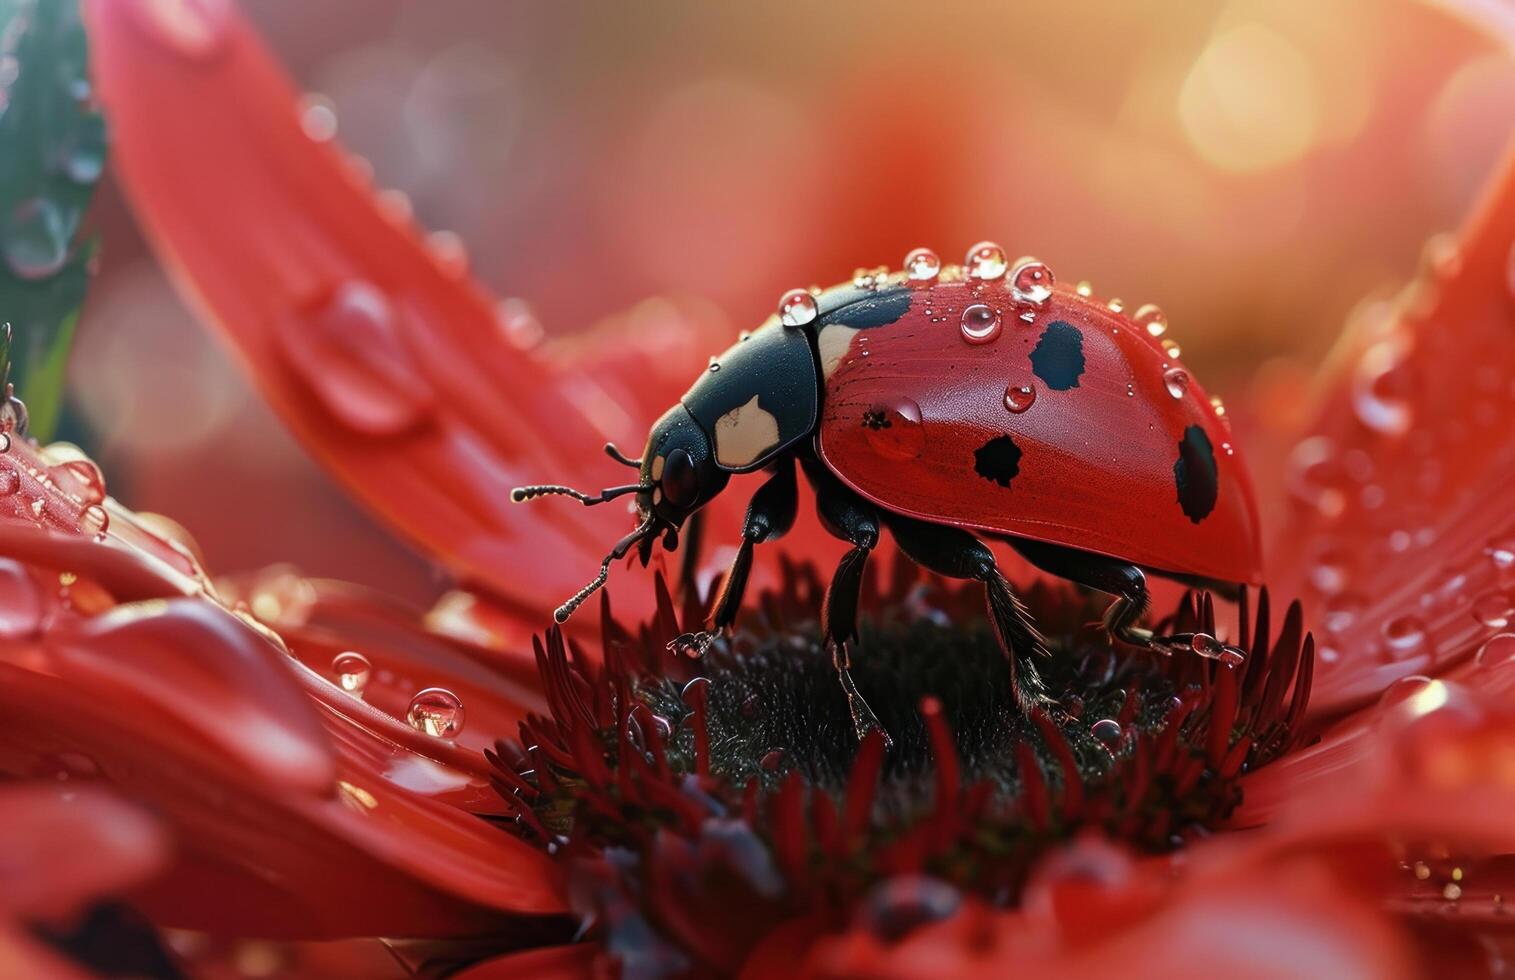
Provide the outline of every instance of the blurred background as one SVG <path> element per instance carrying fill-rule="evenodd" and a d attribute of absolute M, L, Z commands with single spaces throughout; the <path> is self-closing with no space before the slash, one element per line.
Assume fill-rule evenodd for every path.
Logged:
<path fill-rule="evenodd" d="M 522 337 L 569 334 L 658 295 L 699 295 L 740 329 L 758 323 L 785 288 L 846 280 L 857 266 L 897 265 L 910 247 L 931 246 L 951 262 L 982 237 L 1046 260 L 1062 281 L 1092 280 L 1097 296 L 1161 304 L 1188 361 L 1212 391 L 1282 429 L 1305 407 L 1308 382 L 1355 303 L 1393 291 L 1413 273 L 1428 237 L 1457 225 L 1515 128 L 1515 62 L 1493 36 L 1437 6 L 1400 0 L 1188 0 L 1039 3 L 715 4 L 659 0 L 597 5 L 454 0 L 442 5 L 383 0 L 242 0 L 272 48 L 309 93 L 305 119 L 371 161 L 379 184 L 403 193 L 423 225 L 460 235 L 475 275 L 512 305 Z M 110 475 L 112 493 L 133 508 L 170 513 L 197 536 L 217 572 L 291 561 L 307 573 L 358 579 L 424 602 L 445 583 L 365 516 L 305 457 L 179 300 L 138 233 L 117 187 L 107 184 L 94 211 L 104 248 L 69 367 L 69 436 L 82 441 Z M 1515 7 L 1489 0 L 1471 4 L 1485 19 L 1515 19 Z"/>

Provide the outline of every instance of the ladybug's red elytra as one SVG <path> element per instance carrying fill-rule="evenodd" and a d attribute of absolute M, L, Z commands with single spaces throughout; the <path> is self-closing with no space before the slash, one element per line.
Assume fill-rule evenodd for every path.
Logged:
<path fill-rule="evenodd" d="M 638 526 L 612 548 L 595 580 L 556 610 L 560 623 L 605 582 L 611 562 L 638 548 L 645 563 L 659 535 L 671 550 L 684 523 L 727 485 L 730 474 L 764 470 L 771 474 L 749 502 L 739 549 L 704 632 L 684 639 L 698 653 L 735 622 L 756 546 L 789 531 L 798 510 L 797 465 L 813 488 L 822 525 L 849 545 L 825 594 L 821 623 L 860 737 L 879 726 L 848 672 L 863 569 L 884 528 L 908 558 L 941 575 L 983 582 L 992 624 L 1008 658 L 1015 697 L 1025 711 L 1049 702 L 1034 665 L 1045 647 L 983 539 L 1004 540 L 1036 567 L 1116 597 L 1104 618 L 1111 635 L 1134 645 L 1236 660 L 1241 653 L 1202 635 L 1157 636 L 1137 625 L 1149 605 L 1146 572 L 1228 592 L 1257 580 L 1262 566 L 1252 488 L 1222 412 L 1183 367 L 1155 307 L 1133 316 L 1056 283 L 1045 265 L 1027 258 L 1010 267 L 998 245 L 979 243 L 963 266 L 943 269 L 930 252 L 911 252 L 904 272 L 867 274 L 816 295 L 799 289 L 783 295 L 776 314 L 721 355 L 652 429 L 640 461 L 606 448 L 617 461 L 639 468 L 639 482 L 589 495 L 560 486 L 517 487 L 514 500 L 566 493 L 590 505 L 635 492 Z"/>

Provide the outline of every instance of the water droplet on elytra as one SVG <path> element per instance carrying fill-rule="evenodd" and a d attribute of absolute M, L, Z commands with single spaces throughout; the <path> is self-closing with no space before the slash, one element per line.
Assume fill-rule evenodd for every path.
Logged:
<path fill-rule="evenodd" d="M 924 447 L 925 437 L 920 409 L 917 403 L 907 398 L 901 397 L 892 402 L 876 404 L 864 413 L 863 423 L 868 443 L 879 454 L 888 458 L 904 460 L 918 458 Z"/>
<path fill-rule="evenodd" d="M 1028 385 L 1012 385 L 1007 387 L 1004 398 L 1004 404 L 1009 411 L 1018 414 L 1026 411 L 1034 404 L 1036 397 L 1036 390 L 1034 386 Z"/>
<path fill-rule="evenodd" d="M 1017 302 L 1028 303 L 1038 306 L 1043 305 L 1051 296 L 1055 278 L 1050 268 L 1038 260 L 1028 258 L 1020 261 L 1011 274 L 1011 295 Z"/>
<path fill-rule="evenodd" d="M 980 280 L 992 280 L 1001 278 L 1006 274 L 1008 266 L 1006 251 L 995 242 L 983 241 L 971 247 L 967 252 L 964 263 L 965 270 L 969 278 Z"/>
<path fill-rule="evenodd" d="M 997 337 L 1001 328 L 1001 315 L 986 304 L 971 304 L 962 311 L 960 322 L 962 335 L 968 342 L 976 344 L 988 343 Z"/>
<path fill-rule="evenodd" d="M 1489 638 L 1482 646 L 1476 654 L 1475 661 L 1480 667 L 1495 667 L 1515 661 L 1515 633 L 1499 633 Z"/>
<path fill-rule="evenodd" d="M 1165 314 L 1157 305 L 1148 303 L 1138 308 L 1133 316 L 1134 321 L 1145 328 L 1146 332 L 1154 338 L 1159 337 L 1166 331 L 1168 326 Z"/>
<path fill-rule="evenodd" d="M 67 259 L 69 228 L 64 212 L 56 203 L 46 198 L 36 197 L 18 203 L 0 231 L 0 250 L 9 268 L 19 278 L 30 280 L 47 278 L 60 270 Z"/>
<path fill-rule="evenodd" d="M 1483 625 L 1495 629 L 1502 629 L 1508 626 L 1515 616 L 1515 604 L 1509 595 L 1501 592 L 1490 592 L 1479 597 L 1471 608 L 1475 619 Z"/>
<path fill-rule="evenodd" d="M 460 699 L 451 692 L 441 688 L 428 688 L 418 693 L 411 701 L 407 711 L 407 720 L 411 727 L 426 734 L 436 737 L 450 738 L 456 736 L 463 729 L 465 718 L 465 709 Z"/>
<path fill-rule="evenodd" d="M 1178 399 L 1182 398 L 1187 390 L 1189 379 L 1188 373 L 1184 369 L 1178 368 L 1169 368 L 1163 375 L 1164 384 L 1171 397 Z"/>
<path fill-rule="evenodd" d="M 941 272 L 942 264 L 939 256 L 932 250 L 925 248 L 917 248 L 907 254 L 904 261 L 904 268 L 909 279 L 914 282 L 929 282 L 937 278 Z"/>
<path fill-rule="evenodd" d="M 1090 731 L 1093 736 L 1107 746 L 1115 746 L 1120 742 L 1124 734 L 1122 727 L 1119 722 L 1113 719 L 1106 718 L 1097 721 L 1091 726 Z"/>
<path fill-rule="evenodd" d="M 336 655 L 332 660 L 331 669 L 343 691 L 361 698 L 372 673 L 371 664 L 365 656 L 355 651 L 344 651 Z"/>
<path fill-rule="evenodd" d="M 778 307 L 781 323 L 787 327 L 799 327 L 811 322 L 817 317 L 818 307 L 813 295 L 803 289 L 794 289 L 785 293 L 780 299 Z"/>

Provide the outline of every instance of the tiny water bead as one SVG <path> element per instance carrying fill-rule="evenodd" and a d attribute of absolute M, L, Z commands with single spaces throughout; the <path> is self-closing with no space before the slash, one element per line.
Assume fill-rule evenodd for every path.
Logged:
<path fill-rule="evenodd" d="M 1013 413 L 1019 414 L 1026 411 L 1034 404 L 1036 397 L 1036 390 L 1034 386 L 1028 385 L 1009 385 L 1006 390 L 1004 400 L 1006 408 Z"/>
<path fill-rule="evenodd" d="M 1482 667 L 1494 667 L 1515 662 L 1515 633 L 1499 633 L 1489 638 L 1482 646 L 1477 653 L 1475 659 L 1476 664 Z"/>
<path fill-rule="evenodd" d="M 49 277 L 60 270 L 68 257 L 69 223 L 60 207 L 49 199 L 38 197 L 21 202 L 13 211 L 0 233 L 0 250 L 9 268 L 19 278 L 33 280 Z"/>
<path fill-rule="evenodd" d="M 1024 258 L 1018 263 L 1011 276 L 1011 289 L 1013 298 L 1018 302 L 1028 303 L 1038 306 L 1044 305 L 1051 296 L 1055 278 L 1050 268 L 1043 263 L 1033 258 Z"/>
<path fill-rule="evenodd" d="M 1502 571 L 1515 568 L 1515 535 L 1490 541 L 1485 551 L 1495 568 Z"/>
<path fill-rule="evenodd" d="M 960 324 L 962 335 L 969 343 L 982 344 L 990 342 L 998 336 L 1001 328 L 1001 318 L 999 313 L 985 304 L 973 304 L 966 307 L 961 314 Z"/>
<path fill-rule="evenodd" d="M 909 279 L 914 282 L 929 282 L 936 279 L 941 273 L 942 265 L 940 257 L 932 250 L 925 248 L 917 248 L 908 253 L 904 260 L 904 268 Z"/>
<path fill-rule="evenodd" d="M 1186 393 L 1189 382 L 1189 375 L 1183 368 L 1171 368 L 1164 372 L 1163 379 L 1164 384 L 1171 397 L 1175 399 L 1181 399 Z"/>
<path fill-rule="evenodd" d="M 865 413 L 863 419 L 867 441 L 874 450 L 884 457 L 901 460 L 915 459 L 923 451 L 925 440 L 920 409 L 917 403 L 909 398 L 902 397 L 892 402 L 876 404 Z"/>
<path fill-rule="evenodd" d="M 1090 732 L 1094 737 L 1107 746 L 1112 747 L 1119 744 L 1124 734 L 1122 727 L 1116 719 L 1105 718 L 1097 721 L 1090 727 Z"/>
<path fill-rule="evenodd" d="M 425 247 L 441 271 L 450 278 L 461 278 L 467 274 L 469 267 L 469 258 L 466 245 L 461 236 L 455 232 L 448 230 L 437 230 L 428 234 L 425 240 Z"/>
<path fill-rule="evenodd" d="M 785 327 L 797 327 L 805 325 L 816 319 L 818 308 L 815 298 L 805 289 L 793 289 L 783 294 L 777 307 L 781 322 Z"/>
<path fill-rule="evenodd" d="M 1210 401 L 1212 409 L 1218 417 L 1224 417 L 1226 414 L 1226 408 L 1222 400 L 1219 396 L 1211 396 Z"/>
<path fill-rule="evenodd" d="M 1161 342 L 1161 346 L 1166 354 L 1173 359 L 1181 358 L 1182 352 L 1181 346 L 1177 342 L 1170 338 L 1164 338 Z"/>
<path fill-rule="evenodd" d="M 80 516 L 80 526 L 81 530 L 98 538 L 104 538 L 108 530 L 110 522 L 108 512 L 99 504 L 91 504 L 83 509 Z"/>
<path fill-rule="evenodd" d="M 1210 634 L 1200 632 L 1194 634 L 1190 642 L 1191 648 L 1195 654 L 1206 659 L 1215 660 L 1230 666 L 1237 666 L 1245 661 L 1245 652 L 1222 642 Z"/>
<path fill-rule="evenodd" d="M 966 254 L 964 265 L 969 278 L 979 280 L 994 280 L 1005 276 L 1008 269 L 1008 262 L 1005 250 L 995 242 L 983 241 L 971 247 Z"/>
<path fill-rule="evenodd" d="M 1425 640 L 1425 627 L 1421 620 L 1414 616 L 1407 615 L 1398 617 L 1385 624 L 1382 633 L 1390 655 L 1396 657 L 1407 655 L 1417 650 Z"/>
<path fill-rule="evenodd" d="M 1138 308 L 1133 317 L 1134 321 L 1145 328 L 1146 332 L 1152 337 L 1156 338 L 1162 336 L 1166 331 L 1168 326 L 1166 316 L 1157 305 L 1148 303 Z"/>
<path fill-rule="evenodd" d="M 1479 597 L 1474 603 L 1472 610 L 1474 618 L 1483 625 L 1495 629 L 1502 629 L 1508 626 L 1515 617 L 1515 602 L 1510 595 L 1500 592 L 1490 592 Z"/>
<path fill-rule="evenodd" d="M 407 721 L 414 729 L 435 737 L 453 738 L 463 730 L 465 718 L 465 709 L 460 699 L 450 691 L 440 688 L 429 688 L 419 692 L 411 701 L 407 711 Z"/>
<path fill-rule="evenodd" d="M 370 679 L 372 672 L 371 664 L 362 654 L 354 651 L 343 651 L 334 657 L 331 666 L 332 672 L 342 690 L 357 697 L 361 697 Z"/>
<path fill-rule="evenodd" d="M 302 98 L 299 110 L 299 120 L 301 128 L 305 135 L 314 142 L 322 143 L 329 142 L 337 135 L 338 122 L 334 104 L 327 97 L 314 93 L 309 93 Z"/>

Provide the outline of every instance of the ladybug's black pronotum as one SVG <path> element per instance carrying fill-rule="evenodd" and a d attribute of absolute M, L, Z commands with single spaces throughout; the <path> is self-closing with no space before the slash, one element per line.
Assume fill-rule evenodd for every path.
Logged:
<path fill-rule="evenodd" d="M 849 545 L 826 591 L 821 624 L 860 736 L 879 726 L 848 672 L 863 569 L 884 528 L 909 558 L 940 575 L 983 582 L 992 624 L 1009 661 L 1013 691 L 1025 711 L 1048 701 L 1034 663 L 1046 650 L 984 539 L 1003 540 L 1042 570 L 1115 596 L 1104 621 L 1112 636 L 1130 644 L 1236 660 L 1241 653 L 1204 635 L 1156 636 L 1137 625 L 1148 606 L 1146 572 L 1229 592 L 1258 578 L 1260 560 L 1255 503 L 1222 409 L 1188 374 L 1155 306 L 1129 315 L 1078 290 L 1057 287 L 1047 266 L 1027 258 L 1010 267 L 998 245 L 979 243 L 962 267 L 945 267 L 927 250 L 911 252 L 903 272 L 877 271 L 818 294 L 798 289 L 784 295 L 777 313 L 718 357 L 652 428 L 640 461 L 609 450 L 618 461 L 638 468 L 639 482 L 589 495 L 557 485 L 517 488 L 514 500 L 566 493 L 589 505 L 636 493 L 637 527 L 612 548 L 595 580 L 556 610 L 560 623 L 606 581 L 611 563 L 638 548 L 645 561 L 659 536 L 671 550 L 685 521 L 725 488 L 731 474 L 763 470 L 771 475 L 750 500 L 740 546 L 704 632 L 683 639 L 698 654 L 738 616 L 755 545 L 781 537 L 793 524 L 798 506 L 796 464 L 814 490 L 822 526 Z"/>

